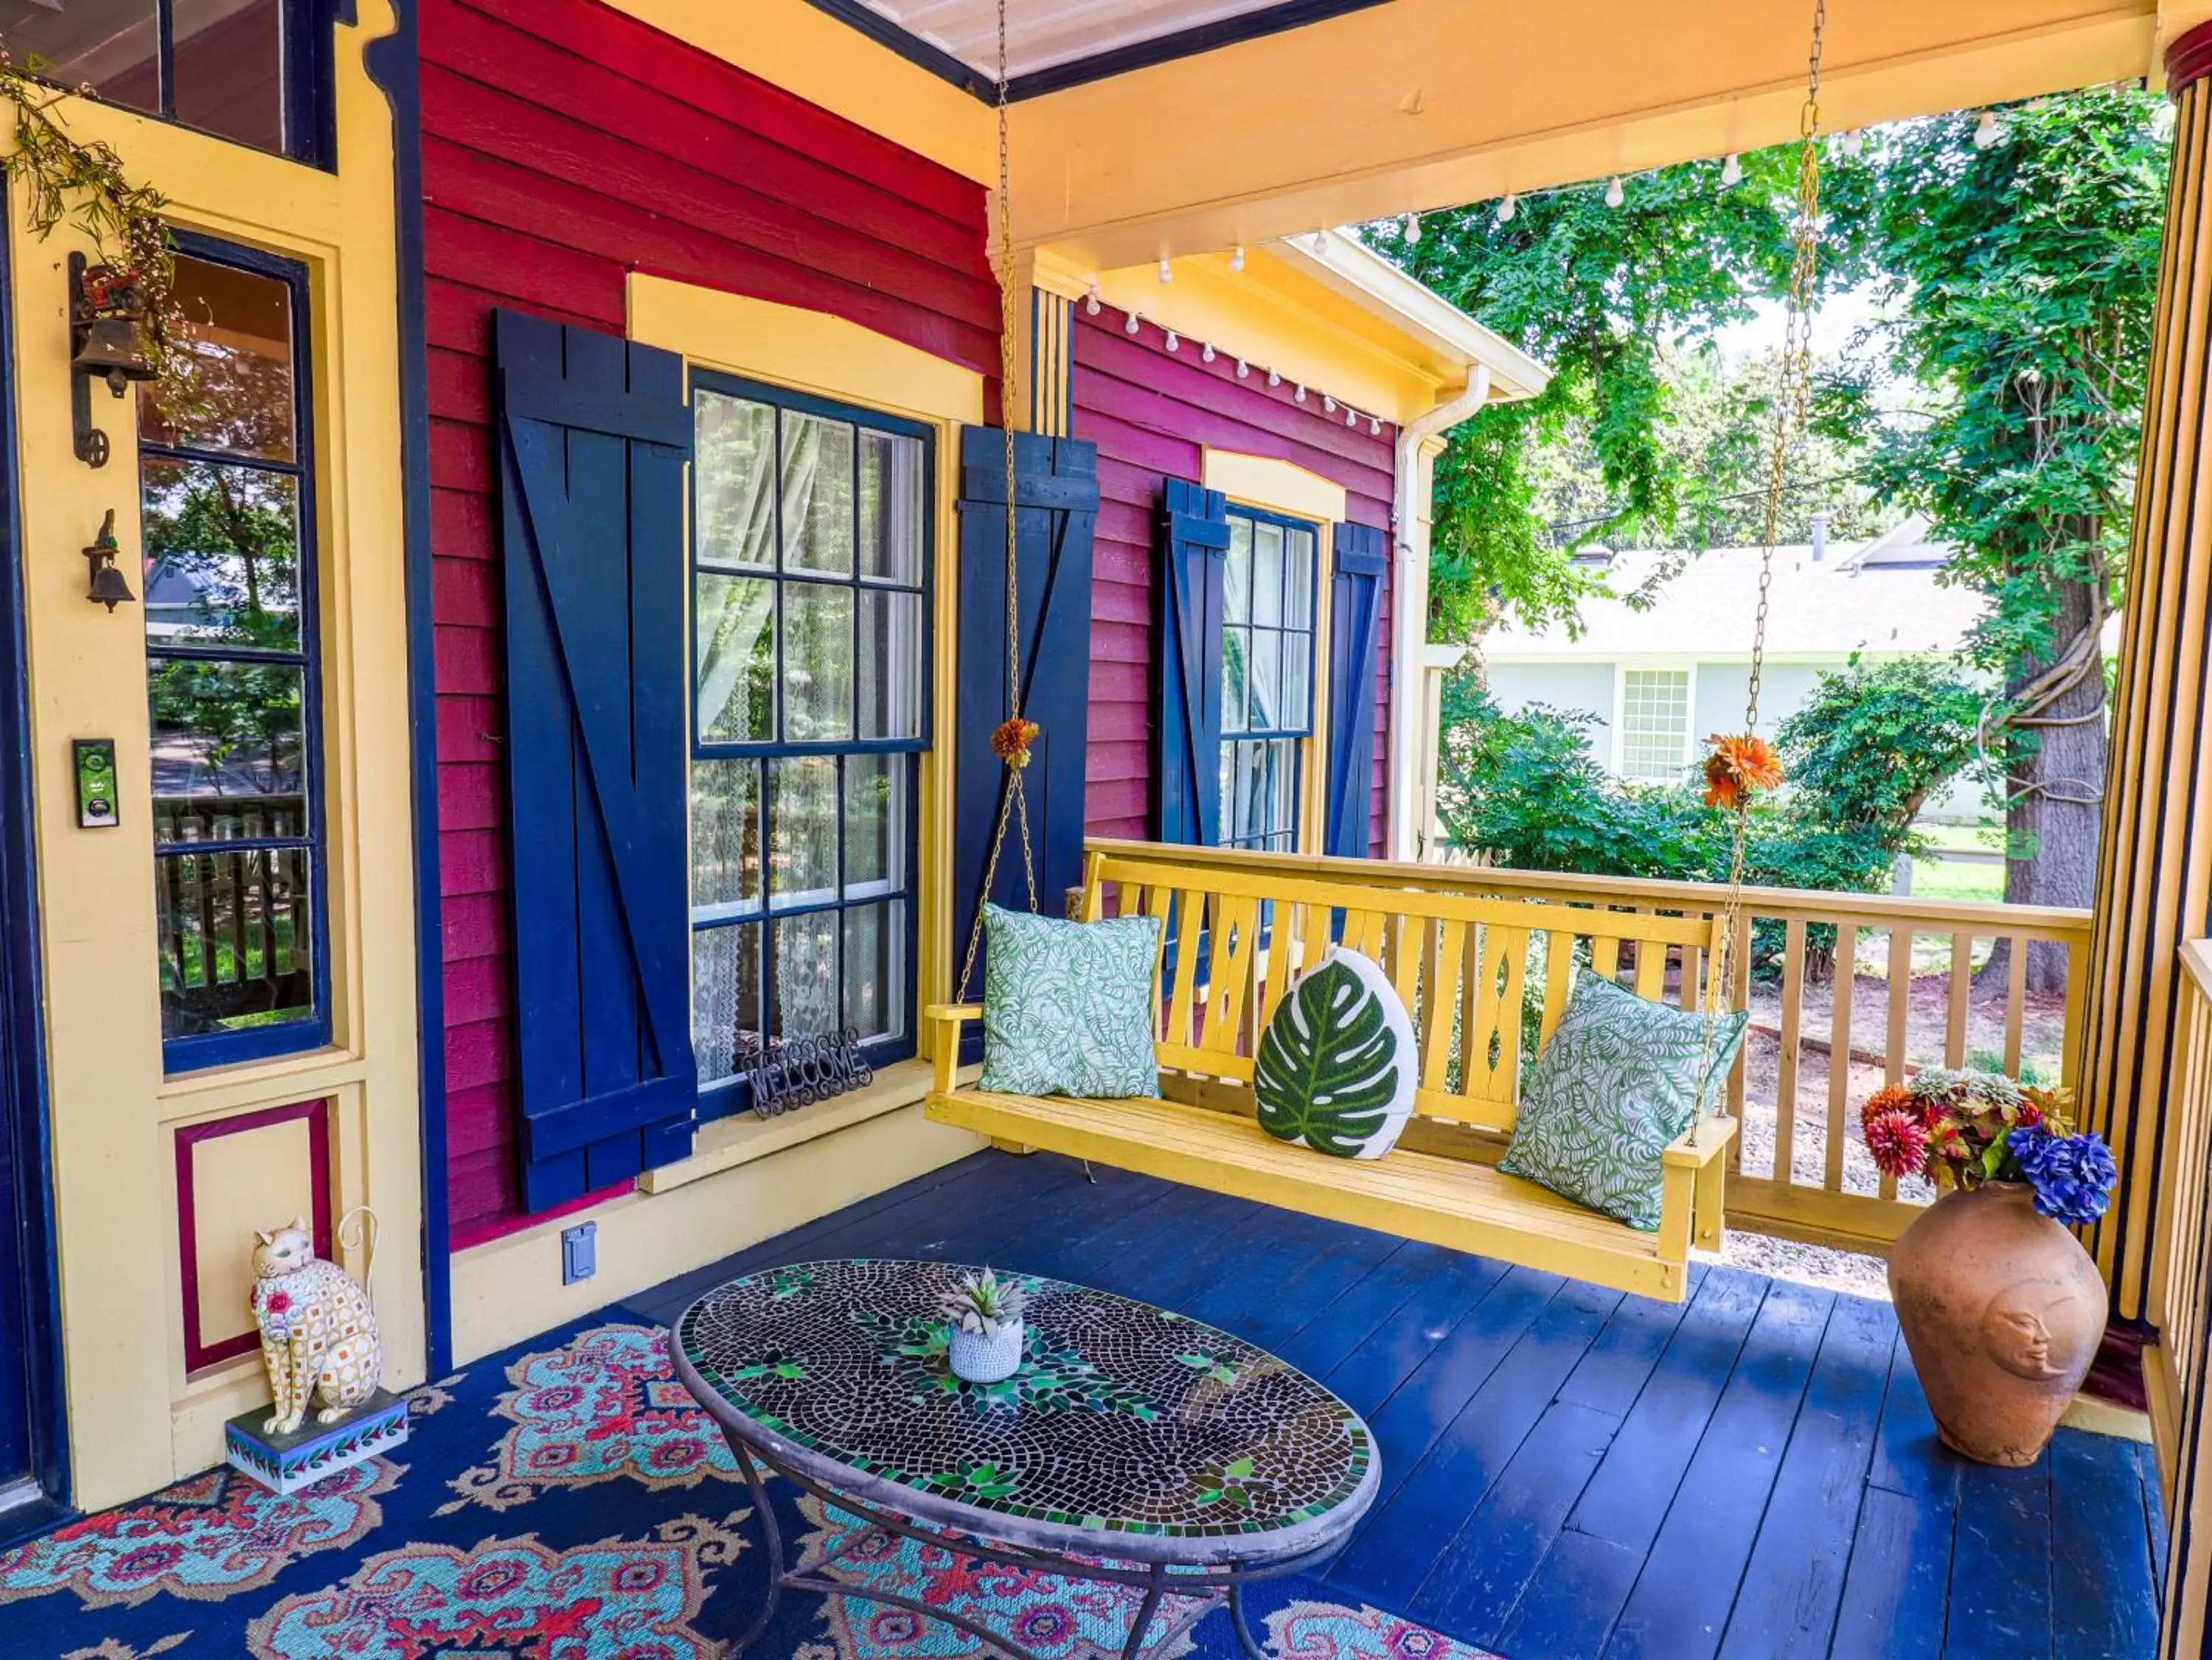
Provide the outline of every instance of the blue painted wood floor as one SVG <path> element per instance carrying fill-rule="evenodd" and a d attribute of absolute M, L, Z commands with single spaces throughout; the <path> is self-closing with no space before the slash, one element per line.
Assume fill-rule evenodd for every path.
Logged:
<path fill-rule="evenodd" d="M 1120 1172 L 991 1152 L 975 1156 L 630 1300 L 635 1312 L 665 1324 L 705 1288 L 736 1271 L 811 1256 L 870 1253 L 969 1260 L 1079 1281 L 1181 1310 L 1268 1348 L 1323 1379 L 1370 1421 L 1382 1449 L 1383 1491 L 1327 1578 L 1333 1588 L 1520 1660 L 1809 1655 L 2130 1660 L 2153 1653 L 2164 1531 L 2149 1448 L 2066 1430 L 2034 1469 L 1999 1472 L 1942 1451 L 1888 1306 L 1716 1267 L 1696 1270 L 1693 1294 L 1681 1308 Z"/>

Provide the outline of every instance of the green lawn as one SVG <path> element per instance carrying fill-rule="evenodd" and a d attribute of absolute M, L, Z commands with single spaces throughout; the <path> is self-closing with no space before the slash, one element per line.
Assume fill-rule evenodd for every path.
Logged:
<path fill-rule="evenodd" d="M 2005 869 L 2003 863 L 1990 862 L 1965 862 L 1923 857 L 1913 862 L 1912 891 L 1915 897 L 1973 902 L 1996 903 L 2002 900 Z M 1936 847 L 1983 852 L 1997 851 L 2002 845 L 2000 829 L 1965 825 L 1938 825 L 1926 830 L 1926 839 Z"/>

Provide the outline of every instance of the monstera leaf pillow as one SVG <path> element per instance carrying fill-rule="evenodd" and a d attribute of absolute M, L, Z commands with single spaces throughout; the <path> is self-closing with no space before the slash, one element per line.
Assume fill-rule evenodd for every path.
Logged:
<path fill-rule="evenodd" d="M 1269 1021 L 1255 1057 L 1254 1084 L 1260 1127 L 1276 1138 L 1338 1157 L 1376 1159 L 1391 1150 L 1413 1111 L 1417 1054 L 1410 1019 L 1395 991 L 1377 964 L 1363 955 L 1332 947 L 1320 966 L 1297 981 Z"/>
<path fill-rule="evenodd" d="M 1156 1097 L 1159 1074 L 1154 1048 L 1154 975 L 1162 922 L 1153 916 L 1078 923 L 1018 912 L 986 903 L 984 919 L 987 951 L 983 1014 L 986 1047 L 981 1087 L 987 1091 L 1103 1098 Z"/>
<path fill-rule="evenodd" d="M 1663 1150 L 1689 1128 L 1703 1102 L 1723 1081 L 1743 1040 L 1748 1013 L 1739 1011 L 1723 1018 L 1713 1031 L 1708 1055 L 1706 1014 L 1671 1008 L 1635 995 L 1585 968 L 1579 972 L 1570 1004 L 1528 1078 L 1510 1148 L 1498 1166 L 1640 1229 L 1655 1230 L 1660 1220 Z"/>

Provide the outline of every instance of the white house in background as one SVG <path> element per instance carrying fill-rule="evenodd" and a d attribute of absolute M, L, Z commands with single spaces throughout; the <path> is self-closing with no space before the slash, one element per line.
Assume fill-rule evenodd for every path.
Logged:
<path fill-rule="evenodd" d="M 1742 730 L 1757 605 L 1760 549 L 1717 548 L 1695 556 L 1639 611 L 1626 601 L 1662 562 L 1682 554 L 1622 551 L 1604 560 L 1608 596 L 1584 602 L 1579 639 L 1560 626 L 1536 632 L 1504 626 L 1484 639 L 1479 647 L 1492 695 L 1509 713 L 1534 704 L 1592 715 L 1594 753 L 1620 778 L 1673 784 L 1701 756 L 1707 736 Z M 1928 523 L 1917 516 L 1866 544 L 1831 545 L 1820 522 L 1813 542 L 1776 549 L 1759 726 L 1767 734 L 1808 700 L 1821 671 L 1843 668 L 1851 657 L 1950 657 L 1957 651 L 1982 610 L 1978 594 L 1937 580 L 1953 549 L 1926 540 Z M 1972 803 L 1948 803 L 1971 813 Z"/>

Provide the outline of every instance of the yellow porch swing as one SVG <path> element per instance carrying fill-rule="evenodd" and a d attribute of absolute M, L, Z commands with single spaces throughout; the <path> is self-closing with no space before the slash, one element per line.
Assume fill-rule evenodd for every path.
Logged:
<path fill-rule="evenodd" d="M 925 1011 L 935 1033 L 935 1081 L 927 1116 L 1021 1150 L 1047 1150 L 1668 1300 L 1686 1296 L 1689 1248 L 1718 1249 L 1723 1235 L 1726 1156 L 1737 1125 L 1702 1099 L 1691 1128 L 1662 1154 L 1662 1206 L 1656 1231 L 1638 1229 L 1494 1167 L 1517 1121 L 1524 978 L 1535 937 L 1547 944 L 1540 1041 L 1548 1041 L 1564 1013 L 1577 959 L 1610 979 L 1628 959 L 1634 991 L 1656 1001 L 1673 954 L 1686 997 L 1705 1011 L 1705 1075 L 1710 1075 L 1741 939 L 1746 837 L 1753 795 L 1780 780 L 1771 752 L 1757 735 L 1773 559 L 1790 452 L 1808 412 L 1812 311 L 1819 245 L 1819 106 L 1826 4 L 1816 0 L 1804 104 L 1786 338 L 1773 434 L 1744 733 L 1717 740 L 1705 763 L 1709 801 L 1733 810 L 1730 868 L 1723 901 L 1712 917 L 1665 916 L 1425 890 L 1364 875 L 1352 861 L 1258 857 L 1224 862 L 1169 846 L 1118 845 L 1088 855 L 1079 916 L 1153 914 L 1163 928 L 1155 1046 L 1164 1098 L 1097 1100 L 988 1092 L 958 1082 L 960 1037 L 982 1010 L 967 1001 L 982 930 L 981 898 L 963 960 L 957 1003 Z M 1290 986 L 1334 942 L 1376 960 L 1415 1018 L 1419 1077 L 1413 1120 L 1392 1153 L 1372 1161 L 1331 1158 L 1267 1136 L 1252 1120 L 1253 1033 L 1263 1028 Z M 1018 832 L 1032 912 L 1039 900 L 1022 773 L 1036 728 L 1022 717 L 1018 682 L 1009 676 L 1009 717 L 990 740 L 1008 769 L 981 891 L 988 896 L 1011 830 Z M 1005 385 L 1012 385 L 1013 324 L 1006 102 L 1006 6 L 1000 5 L 1000 175 Z M 1014 512 L 1010 488 L 1006 537 L 1009 664 L 1018 661 Z M 1182 948 L 1168 944 L 1178 920 Z"/>

